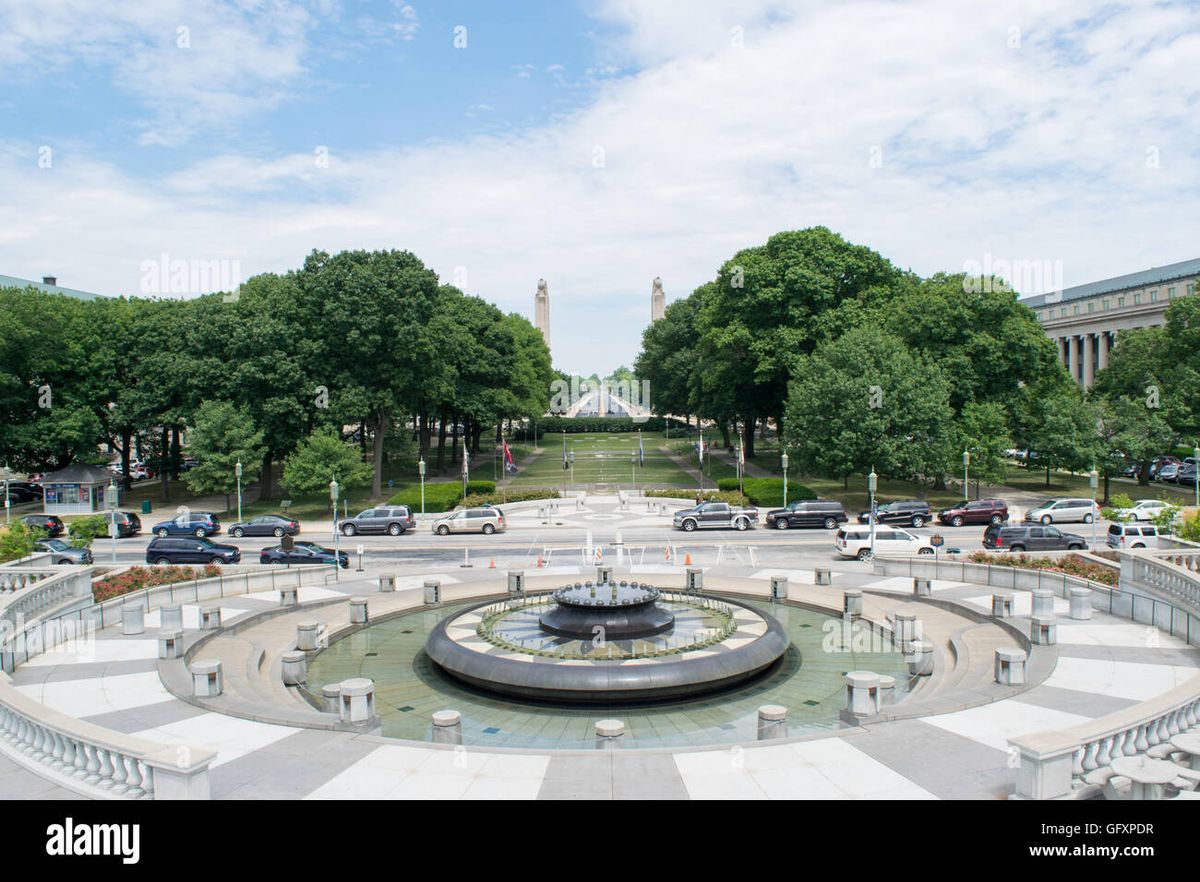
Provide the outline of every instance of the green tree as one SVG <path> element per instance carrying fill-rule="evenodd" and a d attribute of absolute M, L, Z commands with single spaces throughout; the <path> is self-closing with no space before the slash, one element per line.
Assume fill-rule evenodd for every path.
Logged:
<path fill-rule="evenodd" d="M 187 473 L 186 482 L 191 491 L 198 494 L 223 493 L 227 496 L 237 488 L 236 466 L 239 462 L 243 464 L 260 462 L 263 455 L 263 432 L 255 427 L 247 410 L 225 401 L 207 401 L 197 410 L 192 422 L 188 448 L 200 463 Z"/>
<path fill-rule="evenodd" d="M 335 430 L 327 427 L 317 429 L 300 443 L 295 450 L 284 462 L 282 482 L 287 491 L 294 495 L 313 495 L 327 492 L 330 482 L 336 477 L 341 491 L 358 488 L 366 485 L 372 478 L 372 467 L 362 461 L 360 450 L 353 444 L 342 441 Z"/>
<path fill-rule="evenodd" d="M 959 447 L 970 453 L 969 476 L 982 483 L 996 485 L 1003 484 L 1007 474 L 1007 464 L 1005 453 L 1013 444 L 1008 429 L 1008 417 L 1003 405 L 997 401 L 971 402 L 964 405 L 958 422 L 962 437 Z"/>

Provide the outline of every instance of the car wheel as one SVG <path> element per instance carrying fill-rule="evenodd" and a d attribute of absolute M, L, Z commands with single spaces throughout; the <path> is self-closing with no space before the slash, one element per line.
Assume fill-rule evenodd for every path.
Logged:
<path fill-rule="evenodd" d="M 1084 516 L 1083 523 L 1089 524 L 1093 522 L 1093 515 L 1090 513 Z"/>
<path fill-rule="evenodd" d="M 440 525 L 437 530 L 438 535 L 444 536 L 449 534 L 449 528 L 445 525 Z"/>
<path fill-rule="evenodd" d="M 1142 543 L 1137 543 L 1132 546 L 1132 548 L 1137 549 L 1147 547 Z"/>
<path fill-rule="evenodd" d="M 789 521 L 785 518 L 778 518 L 775 522 L 776 529 L 781 530 L 785 530 L 789 528 Z"/>
<path fill-rule="evenodd" d="M 697 528 L 697 524 L 695 520 L 687 519 L 682 522 L 682 529 L 686 532 L 692 532 Z"/>
<path fill-rule="evenodd" d="M 403 531 L 402 527 L 398 524 L 390 524 L 387 530 L 388 534 L 392 536 L 398 536 L 402 535 Z"/>
<path fill-rule="evenodd" d="M 164 529 L 157 530 L 155 535 L 159 538 L 167 538 L 169 534 L 168 530 Z"/>
<path fill-rule="evenodd" d="M 923 547 L 919 548 L 917 553 L 920 555 L 930 555 L 934 553 L 933 549 L 929 547 Z"/>
<path fill-rule="evenodd" d="M 1046 514 L 1041 517 L 1040 522 L 1044 525 L 1050 525 L 1053 520 L 1050 515 Z"/>
<path fill-rule="evenodd" d="M 192 532 L 198 538 L 206 538 L 206 533 L 203 528 L 198 528 Z"/>
<path fill-rule="evenodd" d="M 955 527 L 960 527 L 964 524 L 964 519 L 960 516 L 954 516 L 951 520 L 951 525 Z"/>
<path fill-rule="evenodd" d="M 1077 543 L 1072 543 L 1067 545 L 1067 550 L 1074 551 L 1080 551 L 1085 549 L 1084 545 Z"/>
<path fill-rule="evenodd" d="M 350 537 L 356 535 L 357 531 L 355 525 L 351 524 L 345 524 L 342 529 L 343 534 Z"/>
<path fill-rule="evenodd" d="M 748 529 L 750 525 L 749 521 L 745 518 L 737 518 L 734 523 L 734 527 L 739 531 L 744 531 Z"/>
<path fill-rule="evenodd" d="M 1003 522 L 1003 518 L 999 515 L 993 515 L 990 519 L 990 524 L 997 526 L 1001 525 Z"/>
<path fill-rule="evenodd" d="M 285 531 L 282 527 L 278 527 L 273 530 L 273 535 L 277 538 L 281 538 L 285 535 Z"/>
<path fill-rule="evenodd" d="M 923 526 L 926 520 L 920 515 L 912 517 L 911 524 L 914 528 L 919 528 Z"/>
<path fill-rule="evenodd" d="M 826 530 L 836 529 L 838 525 L 838 520 L 832 517 L 824 519 L 823 525 Z"/>
<path fill-rule="evenodd" d="M 856 556 L 857 560 L 861 561 L 865 561 L 871 558 L 871 551 L 869 547 L 867 547 L 859 550 Z"/>
<path fill-rule="evenodd" d="M 218 556 L 215 556 L 210 559 L 209 564 L 219 565 L 225 563 L 224 559 Z"/>
<path fill-rule="evenodd" d="M 160 558 L 155 561 L 156 564 L 161 565 L 170 565 L 170 560 L 166 558 Z"/>
<path fill-rule="evenodd" d="M 236 528 L 231 531 L 232 536 L 236 538 L 242 538 L 245 534 L 243 528 Z M 281 535 L 277 533 L 276 535 Z"/>
<path fill-rule="evenodd" d="M 1014 553 L 1024 552 L 1027 549 L 1022 545 L 1013 545 L 1009 547 L 1009 552 Z"/>
<path fill-rule="evenodd" d="M 495 527 L 491 524 L 485 524 L 482 529 L 482 532 L 486 535 L 492 535 L 495 531 Z"/>

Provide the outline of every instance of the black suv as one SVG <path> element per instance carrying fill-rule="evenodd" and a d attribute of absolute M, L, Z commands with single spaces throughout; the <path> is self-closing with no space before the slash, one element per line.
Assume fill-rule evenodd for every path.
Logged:
<path fill-rule="evenodd" d="M 1031 525 L 1009 526 L 990 525 L 985 530 L 982 542 L 985 547 L 994 550 L 1007 550 L 1013 552 L 1060 550 L 1084 550 L 1088 544 L 1084 538 L 1075 534 L 1065 533 L 1051 525 Z"/>
<path fill-rule="evenodd" d="M 116 511 L 115 516 L 118 538 L 123 538 L 140 534 L 142 525 L 138 515 L 130 512 Z M 110 511 L 102 513 L 106 524 L 105 536 L 111 538 L 111 531 L 114 513 Z"/>
<path fill-rule="evenodd" d="M 790 503 L 784 508 L 768 511 L 765 517 L 766 526 L 778 529 L 787 529 L 791 527 L 823 527 L 827 529 L 834 529 L 841 524 L 849 521 L 842 502 L 825 500 L 803 500 Z"/>
<path fill-rule="evenodd" d="M 899 500 L 877 506 L 877 522 L 888 524 L 906 524 L 918 528 L 931 521 L 933 516 L 928 502 L 921 500 Z M 858 515 L 859 523 L 865 524 L 870 522 L 870 511 L 865 511 Z"/>
<path fill-rule="evenodd" d="M 222 564 L 234 564 L 240 562 L 242 552 L 235 546 L 215 543 L 206 538 L 188 537 L 190 538 L 155 538 L 151 540 L 146 549 L 145 559 L 147 563 L 158 564 L 211 563 Z"/>

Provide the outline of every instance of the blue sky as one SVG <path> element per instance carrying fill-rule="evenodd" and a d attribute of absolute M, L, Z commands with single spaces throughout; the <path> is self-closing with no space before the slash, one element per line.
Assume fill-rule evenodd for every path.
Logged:
<path fill-rule="evenodd" d="M 108 294 L 143 293 L 148 261 L 221 262 L 241 276 L 295 268 L 313 248 L 407 248 L 463 289 L 530 316 L 537 278 L 550 281 L 553 359 L 565 371 L 602 374 L 636 356 L 655 275 L 673 300 L 713 277 L 724 260 L 780 230 L 823 224 L 923 275 L 1000 260 L 1053 262 L 1066 286 L 1196 257 L 1193 197 L 1199 186 L 1200 10 L 1195 3 L 1146 0 L 974 3 L 957 0 L 706 0 L 583 0 L 551 3 L 318 0 L 160 0 L 148 5 L 106 0 L 0 0 L 0 273 L 31 278 L 53 273 L 66 285 Z M 466 48 L 454 46 L 458 26 L 466 27 Z"/>

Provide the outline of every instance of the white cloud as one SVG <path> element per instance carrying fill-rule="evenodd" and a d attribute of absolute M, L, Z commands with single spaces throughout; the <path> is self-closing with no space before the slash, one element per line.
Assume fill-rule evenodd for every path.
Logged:
<path fill-rule="evenodd" d="M 660 274 L 671 299 L 711 278 L 722 260 L 780 230 L 822 223 L 920 273 L 961 270 L 968 260 L 1061 259 L 1067 285 L 1195 256 L 1192 195 L 1200 182 L 1194 113 L 1200 89 L 1191 70 L 1200 42 L 1200 11 L 1182 4 L 1165 9 L 1141 0 L 1109 7 L 1108 18 L 1088 24 L 1092 4 L 1076 0 L 1049 6 L 1024 0 L 997 8 L 952 2 L 809 4 L 700 4 L 612 0 L 599 13 L 627 27 L 613 54 L 641 70 L 600 84 L 594 103 L 568 117 L 519 133 L 369 152 L 338 151 L 320 168 L 311 153 L 263 157 L 223 154 L 152 182 L 86 156 L 40 171 L 32 144 L 0 151 L 0 271 L 23 276 L 55 271 L 64 284 L 112 293 L 136 290 L 138 262 L 159 256 L 239 259 L 244 273 L 294 268 L 310 248 L 410 248 L 448 279 L 459 265 L 467 269 L 469 290 L 530 315 L 537 278 L 549 279 L 556 364 L 586 374 L 633 361 L 647 317 L 651 279 Z M 745 28 L 742 49 L 727 40 L 733 25 Z M 1146 167 L 1151 146 L 1162 159 L 1159 168 Z"/>

